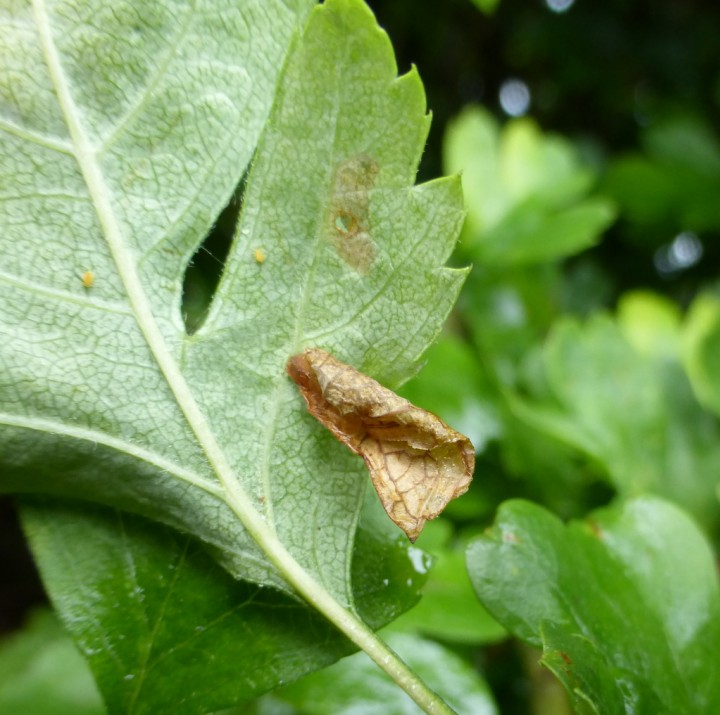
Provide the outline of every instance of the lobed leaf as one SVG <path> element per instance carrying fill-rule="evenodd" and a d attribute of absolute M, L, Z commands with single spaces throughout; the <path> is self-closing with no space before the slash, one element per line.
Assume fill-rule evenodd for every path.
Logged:
<path fill-rule="evenodd" d="M 502 505 L 492 530 L 471 543 L 467 552 L 468 571 L 479 598 L 499 622 L 524 641 L 543 648 L 543 663 L 561 680 L 579 712 L 615 713 L 714 713 L 720 700 L 720 687 L 714 673 L 720 639 L 720 591 L 711 548 L 692 521 L 674 505 L 649 495 L 595 513 L 584 522 L 562 523 L 543 508 L 519 500 Z"/>
<path fill-rule="evenodd" d="M 668 334 L 655 338 L 655 348 L 647 349 L 643 343 L 649 339 L 646 322 L 639 326 L 625 319 L 621 329 L 609 316 L 600 314 L 583 325 L 569 319 L 557 323 L 544 348 L 542 370 L 544 386 L 534 386 L 532 399 L 512 397 L 512 406 L 517 415 L 534 428 L 582 451 L 598 462 L 615 488 L 626 496 L 651 491 L 672 499 L 687 508 L 708 528 L 717 523 L 720 511 L 715 494 L 720 456 L 718 422 L 697 404 L 677 357 L 679 346 L 676 332 L 674 354 L 667 348 Z M 633 346 L 624 335 L 634 333 Z"/>
<path fill-rule="evenodd" d="M 349 577 L 353 537 L 366 480 L 360 464 L 309 420 L 283 371 L 287 358 L 307 345 L 323 346 L 387 383 L 407 378 L 453 303 L 465 272 L 442 268 L 463 215 L 457 179 L 411 186 L 429 123 L 422 86 L 415 71 L 398 79 L 389 41 L 361 2 L 337 0 L 316 8 L 302 37 L 294 42 L 250 175 L 236 240 L 207 320 L 192 336 L 186 335 L 178 308 L 183 273 L 190 256 L 242 173 L 271 94 L 265 86 L 262 102 L 254 103 L 253 87 L 272 80 L 294 23 L 305 14 L 306 3 L 272 9 L 249 2 L 239 10 L 202 6 L 171 17 L 167 8 L 145 15 L 134 5 L 81 11 L 39 2 L 35 15 L 14 17 L 15 42 L 25 42 L 39 77 L 32 104 L 15 107 L 6 118 L 6 175 L 15 177 L 18 206 L 4 205 L 15 226 L 3 242 L 0 342 L 3 489 L 78 496 L 149 516 L 201 538 L 236 576 L 285 589 L 284 581 L 227 504 L 227 488 L 251 520 L 260 518 L 292 555 L 344 604 L 353 603 Z M 341 242 L 344 220 L 362 229 L 361 245 L 372 248 L 368 266 Z M 86 269 L 96 276 L 89 288 L 80 279 Z M 225 471 L 223 487 L 212 472 Z M 235 132 L 247 119 L 250 131 Z M 116 70 L 118 57 L 130 57 Z"/>
<path fill-rule="evenodd" d="M 539 263 L 571 255 L 594 244 L 604 229 L 614 220 L 615 209 L 606 198 L 585 198 L 592 181 L 592 173 L 582 166 L 572 146 L 559 137 L 543 134 L 530 119 L 513 119 L 501 130 L 494 119 L 480 107 L 470 107 L 465 110 L 447 127 L 444 151 L 445 167 L 448 172 L 462 172 L 468 215 L 464 231 L 463 250 L 486 266 L 497 267 Z"/>
<path fill-rule="evenodd" d="M 172 386 L 157 363 L 157 349 L 179 360 L 186 337 L 179 308 L 186 262 L 230 195 L 252 153 L 269 110 L 276 78 L 292 31 L 308 12 L 309 2 L 263 4 L 249 0 L 240 6 L 230 2 L 178 6 L 156 4 L 151 11 L 131 2 L 112 4 L 37 3 L 34 10 L 19 6 L 5 12 L 3 73 L 17 84 L 2 114 L 2 178 L 13 190 L 0 205 L 0 223 L 7 228 L 2 241 L 0 344 L 0 415 L 3 474 L 0 486 L 4 491 L 38 491 L 79 496 L 161 518 L 231 552 L 239 536 L 202 450 L 174 399 Z M 93 286 L 85 287 L 80 278 L 87 269 L 94 273 Z M 148 346 L 147 329 L 155 334 L 155 348 Z M 266 569 L 254 569 L 258 579 Z"/>
<path fill-rule="evenodd" d="M 380 528 L 371 556 L 365 533 L 355 538 L 367 479 L 361 465 L 311 421 L 283 370 L 288 358 L 309 345 L 324 347 L 386 383 L 396 384 L 411 375 L 454 301 L 466 272 L 443 268 L 463 218 L 457 178 L 412 186 L 429 123 L 422 86 L 415 71 L 398 79 L 390 43 L 360 0 L 332 0 L 313 10 L 302 35 L 293 32 L 307 18 L 310 2 L 208 4 L 147 10 L 143 4 L 85 5 L 37 0 L 31 12 L 19 6 L 0 18 L 7 27 L 3 71 L 17 83 L 3 107 L 1 176 L 16 191 L 0 205 L 0 219 L 9 227 L 0 244 L 3 271 L 0 275 L 0 490 L 79 498 L 148 517 L 183 532 L 183 538 L 161 526 L 122 530 L 135 520 L 127 515 L 96 544 L 82 544 L 84 530 L 109 528 L 106 518 L 94 524 L 93 508 L 72 507 L 79 526 L 64 520 L 62 502 L 43 511 L 44 526 L 58 539 L 43 538 L 35 513 L 35 550 L 65 620 L 89 655 L 109 704 L 120 711 L 195 711 L 256 694 L 338 657 L 332 629 L 287 594 L 296 589 L 371 652 L 417 698 L 434 698 L 347 609 L 378 625 L 394 617 L 417 587 L 396 588 L 385 569 L 367 568 L 377 553 L 389 567 L 399 565 L 397 542 Z M 179 308 L 186 265 L 241 178 L 254 151 L 237 235 L 206 321 L 188 335 Z M 296 656 L 273 622 L 279 609 L 302 619 Z M 200 540 L 240 583 L 222 578 L 200 553 L 181 559 L 191 536 Z M 188 616 L 172 596 L 190 599 L 201 584 L 218 598 L 198 601 Z M 216 663 L 253 637 L 259 641 L 243 660 Z M 57 569 L 58 562 L 73 567 L 72 556 L 85 558 L 76 581 Z M 144 567 L 123 574 L 109 554 Z M 193 631 L 193 616 L 213 635 Z M 117 625 L 128 617 L 128 635 Z M 83 592 L 83 579 L 97 588 Z"/>

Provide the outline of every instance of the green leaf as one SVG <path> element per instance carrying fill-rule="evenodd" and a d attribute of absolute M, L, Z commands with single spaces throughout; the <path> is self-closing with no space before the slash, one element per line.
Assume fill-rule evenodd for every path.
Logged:
<path fill-rule="evenodd" d="M 489 398 L 492 390 L 480 370 L 474 353 L 467 343 L 449 335 L 444 335 L 429 348 L 425 355 L 427 362 L 422 371 L 404 386 L 400 392 L 402 396 L 426 410 L 440 415 L 456 429 L 470 438 L 477 452 L 482 452 L 486 443 L 497 436 L 499 426 L 495 407 Z"/>
<path fill-rule="evenodd" d="M 720 141 L 712 124 L 700 116 L 680 113 L 669 116 L 662 121 L 650 124 L 643 138 L 643 142 L 647 151 L 650 155 L 668 165 L 677 167 L 686 166 L 707 177 L 720 177 Z"/>
<path fill-rule="evenodd" d="M 705 293 L 696 298 L 691 307 L 683 331 L 683 352 L 684 364 L 696 395 L 702 404 L 720 417 L 720 362 L 717 357 L 720 350 L 720 299 L 713 294 Z"/>
<path fill-rule="evenodd" d="M 490 269 L 478 266 L 471 274 L 461 296 L 459 304 L 462 318 L 467 324 L 480 356 L 478 367 L 488 372 L 489 382 L 497 386 L 514 386 L 517 382 L 525 356 L 533 349 L 551 327 L 559 312 L 558 294 L 561 289 L 561 272 L 558 263 L 546 263 L 533 266 L 518 266 Z"/>
<path fill-rule="evenodd" d="M 720 683 L 713 670 L 720 653 L 720 594 L 712 550 L 691 520 L 676 507 L 656 497 L 643 497 L 593 514 L 587 521 L 564 524 L 542 508 L 520 500 L 504 503 L 491 531 L 473 541 L 466 552 L 470 577 L 481 601 L 502 624 L 524 641 L 543 648 L 543 662 L 563 682 L 579 713 L 715 713 L 720 702 Z"/>
<path fill-rule="evenodd" d="M 610 316 L 599 314 L 583 325 L 565 319 L 556 325 L 544 349 L 544 393 L 536 390 L 533 398 L 512 397 L 512 406 L 516 415 L 535 428 L 582 451 L 597 461 L 611 482 L 622 494 L 631 495 L 650 491 L 668 497 L 687 508 L 707 527 L 718 523 L 720 508 L 716 498 L 720 469 L 720 429 L 716 420 L 697 404 L 677 357 L 657 349 L 639 352 L 629 343 Z M 644 324 L 632 341 L 643 347 L 647 339 L 648 329 Z M 633 324 L 626 316 L 623 329 L 632 334 Z"/>
<path fill-rule="evenodd" d="M 624 215 L 633 225 L 627 233 L 640 242 L 666 242 L 671 231 L 699 231 L 716 230 L 720 224 L 720 212 L 715 198 L 720 187 L 720 141 L 715 130 L 705 119 L 689 114 L 662 117 L 649 125 L 642 137 L 644 153 L 634 152 L 616 157 L 609 165 L 603 184 L 604 189 L 620 206 Z"/>
<path fill-rule="evenodd" d="M 371 664 L 363 653 L 349 657 L 278 692 L 276 697 L 294 706 L 299 713 L 310 715 L 350 715 L 357 712 L 366 715 L 415 715 L 421 712 L 405 694 L 392 687 L 391 682 Z M 421 677 L 433 687 L 458 713 L 477 715 L 493 715 L 497 712 L 490 690 L 477 672 L 449 650 L 432 641 L 406 634 L 388 634 L 387 640 Z"/>
<path fill-rule="evenodd" d="M 463 543 L 447 544 L 451 526 L 442 519 L 427 525 L 416 543 L 432 555 L 432 566 L 419 603 L 395 620 L 389 628 L 395 631 L 417 633 L 451 643 L 475 644 L 496 642 L 506 637 L 506 632 L 477 601 L 469 580 L 465 566 L 465 549 Z M 437 532 L 445 535 L 438 542 Z"/>
<path fill-rule="evenodd" d="M 673 225 L 677 225 L 677 182 L 675 176 L 649 159 L 640 155 L 632 154 L 616 158 L 609 167 L 603 183 L 604 190 L 616 200 L 624 218 L 642 226 L 665 223 L 673 220 Z"/>
<path fill-rule="evenodd" d="M 159 4 L 150 13 L 130 4 L 85 6 L 86 15 L 38 3 L 35 14 L 19 10 L 6 41 L 14 54 L 5 56 L 4 77 L 19 62 L 15 81 L 26 80 L 3 116 L 3 175 L 15 188 L 15 199 L 3 202 L 1 223 L 10 227 L 2 246 L 2 393 L 3 488 L 74 494 L 142 512 L 183 527 L 232 554 L 239 537 L 197 440 L 172 397 L 179 379 L 167 373 L 168 364 L 179 361 L 186 338 L 178 312 L 185 264 L 230 195 L 252 153 L 272 100 L 275 80 L 292 31 L 308 10 L 308 3 L 278 4 L 272 14 L 259 11 L 262 3 L 246 2 L 240 11 L 231 3 L 180 10 Z M 84 288 L 79 275 L 90 268 L 96 277 L 92 288 Z M 215 527 L 201 514 L 214 511 Z M 257 52 L 256 33 L 268 51 Z"/>
<path fill-rule="evenodd" d="M 524 202 L 506 216 L 503 221 L 482 240 L 483 244 L 478 254 L 478 259 L 491 265 L 534 263 L 552 260 L 575 254 L 592 246 L 599 240 L 600 235 L 614 220 L 615 212 L 607 200 L 600 198 L 586 199 L 580 204 L 557 211 L 549 211 L 534 198 Z"/>
<path fill-rule="evenodd" d="M 23 510 L 23 522 L 54 604 L 90 665 L 111 713 L 203 713 L 257 697 L 268 690 L 331 663 L 350 651 L 350 645 L 324 618 L 283 593 L 232 579 L 193 539 L 138 517 L 104 508 L 71 503 L 48 506 L 30 503 Z"/>
<path fill-rule="evenodd" d="M 215 563 L 194 539 L 136 516 L 86 504 L 27 500 L 22 510 L 23 523 L 54 606 L 92 668 L 111 713 L 146 712 L 202 713 L 248 700 L 332 662 L 351 651 L 352 645 L 329 623 L 306 605 L 282 593 L 237 581 Z M 426 577 L 420 550 L 397 538 L 389 540 L 387 519 L 381 523 L 368 502 L 358 533 L 353 578 L 357 605 L 368 622 L 379 628 L 417 601 Z"/>
<path fill-rule="evenodd" d="M 640 355 L 675 360 L 679 357 L 681 332 L 681 313 L 678 305 L 669 299 L 648 291 L 634 291 L 623 294 L 618 304 L 618 326 L 626 339 Z"/>
<path fill-rule="evenodd" d="M 310 419 L 283 369 L 288 358 L 308 344 L 322 347 L 389 384 L 410 374 L 453 302 L 465 273 L 439 267 L 451 250 L 462 215 L 457 179 L 411 187 L 429 123 L 422 86 L 414 71 L 398 80 L 389 41 L 362 3 L 337 0 L 317 9 L 292 53 L 275 96 L 273 112 L 255 156 L 235 243 L 206 323 L 190 338 L 185 334 L 177 309 L 186 261 L 229 192 L 216 190 L 211 177 L 237 181 L 244 164 L 231 127 L 239 123 L 241 100 L 221 93 L 230 77 L 206 78 L 211 61 L 194 27 L 205 29 L 217 53 L 233 51 L 233 31 L 246 38 L 252 13 L 231 15 L 223 34 L 217 7 L 208 16 L 188 14 L 178 48 L 153 70 L 103 81 L 130 84 L 136 102 L 130 114 L 101 118 L 97 104 L 107 100 L 80 42 L 101 44 L 116 25 L 85 28 L 39 7 L 36 19 L 40 33 L 45 112 L 53 112 L 55 134 L 29 126 L 5 136 L 19 157 L 9 170 L 41 164 L 34 183 L 62 182 L 61 197 L 16 179 L 25 210 L 21 228 L 3 246 L 2 336 L 3 487 L 76 495 L 136 511 L 181 528 L 214 546 L 228 568 L 244 578 L 288 588 L 255 541 L 278 541 L 342 602 L 351 603 L 348 576 L 352 539 L 366 479 L 360 463 Z M 353 242 L 338 243 L 336 218 L 350 215 L 360 229 Z M 140 22 L 138 41 L 164 42 L 168 28 L 157 37 Z M 95 270 L 95 285 L 85 289 L 76 274 L 85 266 Z M 175 100 L 159 117 L 150 110 L 164 99 Z M 242 53 L 227 71 L 244 76 Z M 262 266 L 252 259 L 256 247 L 268 255 Z M 259 37 L 271 34 L 260 19 Z M 31 258 L 42 245 L 42 262 Z M 70 205 L 70 215 L 52 207 Z"/>
<path fill-rule="evenodd" d="M 102 715 L 106 712 L 86 664 L 54 617 L 47 612 L 37 612 L 22 631 L 0 642 L 0 712 L 27 715 Z"/>
<path fill-rule="evenodd" d="M 419 547 L 409 544 L 404 534 L 400 535 L 389 520 L 374 492 L 368 490 L 356 535 L 352 566 L 352 582 L 355 604 L 364 621 L 374 629 L 385 626 L 419 601 L 427 580 L 431 557 Z"/>
<path fill-rule="evenodd" d="M 422 84 L 414 71 L 398 79 L 391 44 L 360 0 L 331 0 L 313 11 L 303 34 L 295 36 L 278 86 L 274 83 L 292 31 L 306 17 L 308 3 L 258 3 L 145 9 L 144 4 L 57 6 L 37 0 L 33 12 L 15 9 L 1 70 L 18 85 L 3 108 L 3 175 L 17 194 L 3 203 L 1 221 L 11 229 L 3 240 L 0 303 L 0 489 L 76 497 L 147 516 L 199 539 L 234 577 L 304 596 L 419 698 L 432 697 L 356 617 L 351 573 L 354 538 L 367 479 L 361 463 L 311 419 L 284 371 L 288 357 L 309 345 L 321 347 L 386 383 L 396 385 L 417 369 L 420 355 L 438 332 L 466 274 L 443 267 L 463 219 L 458 178 L 412 186 L 429 125 Z M 179 308 L 186 265 L 242 175 L 254 151 L 236 237 L 205 323 L 188 337 Z M 258 145 L 256 141 L 272 100 L 272 110 Z M 95 274 L 91 286 L 80 279 L 86 270 Z"/>
<path fill-rule="evenodd" d="M 490 15 L 494 13 L 497 8 L 499 4 L 500 0 L 471 0 L 477 8 L 481 10 L 484 14 Z"/>
<path fill-rule="evenodd" d="M 468 213 L 463 250 L 483 264 L 497 266 L 532 263 L 557 259 L 577 252 L 594 244 L 603 230 L 614 220 L 615 212 L 611 203 L 601 198 L 583 199 L 593 179 L 592 174 L 582 167 L 571 145 L 559 137 L 543 135 L 530 119 L 512 119 L 501 132 L 491 115 L 477 106 L 466 110 L 449 125 L 445 139 L 445 168 L 450 172 L 461 171 Z"/>

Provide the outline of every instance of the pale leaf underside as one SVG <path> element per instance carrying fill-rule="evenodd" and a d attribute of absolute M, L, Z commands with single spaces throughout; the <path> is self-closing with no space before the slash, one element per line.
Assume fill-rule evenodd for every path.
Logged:
<path fill-rule="evenodd" d="M 288 553 L 343 605 L 354 603 L 350 567 L 364 484 L 358 463 L 311 423 L 283 371 L 289 356 L 317 343 L 391 385 L 409 377 L 451 308 L 466 272 L 444 267 L 463 218 L 458 178 L 413 185 L 429 124 L 422 84 L 414 71 L 398 78 L 390 43 L 365 5 L 355 0 L 327 2 L 312 11 L 304 32 L 296 35 L 278 85 L 274 85 L 291 35 L 310 9 L 308 0 L 226 0 L 187 6 L 183 15 L 161 4 L 150 14 L 132 0 L 112 5 L 94 0 L 85 15 L 67 14 L 56 0 L 38 0 L 3 26 L 9 47 L 25 48 L 33 82 L 27 82 L 27 104 L 0 115 L 0 142 L 19 201 L 0 202 L 0 224 L 8 228 L 0 245 L 0 438 L 3 442 L 1 489 L 78 496 L 156 519 L 200 538 L 235 577 L 294 591 L 277 567 Z M 204 324 L 188 337 L 179 310 L 185 266 L 232 191 L 254 149 L 236 236 Z M 40 145 L 26 139 L 31 128 L 44 138 Z M 377 451 L 376 461 L 404 459 Z M 134 17 L 133 32 L 125 33 L 125 18 Z"/>

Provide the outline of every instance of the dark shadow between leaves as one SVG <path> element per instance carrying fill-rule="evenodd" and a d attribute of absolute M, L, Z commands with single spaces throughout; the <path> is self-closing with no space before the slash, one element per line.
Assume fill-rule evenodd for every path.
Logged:
<path fill-rule="evenodd" d="M 235 235 L 240 214 L 243 204 L 247 178 L 247 170 L 237 186 L 229 202 L 220 214 L 217 220 L 191 259 L 186 270 L 183 283 L 183 292 L 181 308 L 183 320 L 187 334 L 192 335 L 202 326 L 207 314 L 222 274 L 227 257 Z"/>

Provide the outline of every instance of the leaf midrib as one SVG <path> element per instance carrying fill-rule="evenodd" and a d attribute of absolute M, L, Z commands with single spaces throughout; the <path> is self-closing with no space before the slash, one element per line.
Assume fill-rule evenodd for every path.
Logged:
<path fill-rule="evenodd" d="M 64 73 L 58 52 L 55 46 L 44 0 L 33 0 L 33 9 L 41 44 L 51 81 L 55 89 L 60 109 L 68 128 L 74 155 L 84 179 L 104 238 L 108 246 L 127 296 L 131 311 L 157 365 L 163 375 L 178 406 L 204 452 L 212 469 L 218 477 L 225 493 L 225 499 L 250 534 L 277 567 L 281 566 L 285 550 L 254 508 L 231 468 L 191 390 L 169 348 L 153 314 L 151 304 L 143 286 L 113 208 L 113 198 L 97 159 L 97 153 L 84 129 L 79 108 L 75 105 L 68 80 Z"/>
<path fill-rule="evenodd" d="M 305 346 L 303 342 L 305 324 L 308 306 L 312 299 L 317 269 L 318 252 L 322 238 L 322 224 L 327 204 L 323 203 L 318 217 L 315 222 L 314 239 L 312 246 L 312 254 L 295 317 L 295 321 L 292 333 L 288 342 L 287 355 L 288 359 L 293 355 L 299 353 Z M 260 482 L 264 491 L 268 498 L 267 505 L 267 513 L 270 523 L 274 523 L 271 495 L 271 457 L 278 425 L 280 411 L 282 404 L 282 396 L 285 390 L 286 383 L 284 374 L 277 378 L 270 403 L 271 405 L 268 422 L 263 434 L 263 447 L 260 477 Z M 337 134 L 338 103 L 334 103 L 335 111 L 331 120 L 333 131 L 333 145 L 332 156 L 335 156 L 335 141 Z"/>

